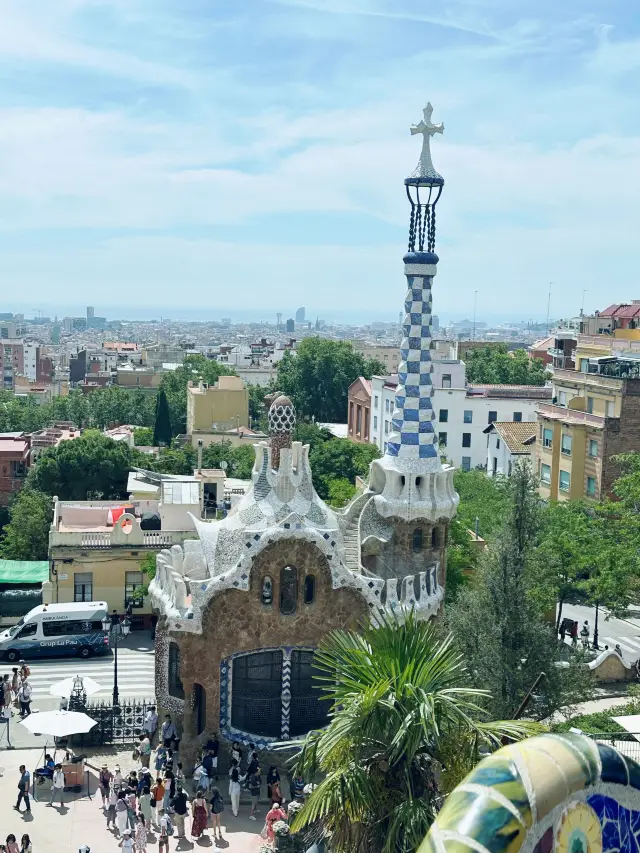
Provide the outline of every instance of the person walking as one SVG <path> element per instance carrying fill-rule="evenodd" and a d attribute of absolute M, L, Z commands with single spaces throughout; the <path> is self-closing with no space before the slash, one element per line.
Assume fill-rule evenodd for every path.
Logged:
<path fill-rule="evenodd" d="M 142 768 L 149 769 L 152 750 L 151 747 L 150 739 L 147 733 L 139 735 L 139 742 L 138 751 Z"/>
<path fill-rule="evenodd" d="M 175 822 L 177 830 L 177 837 L 180 839 L 185 837 L 185 820 L 188 813 L 188 797 L 179 782 L 176 787 L 176 791 L 175 796 L 171 799 L 170 804 L 173 809 Z"/>
<path fill-rule="evenodd" d="M 230 774 L 229 789 L 229 793 L 232 810 L 234 817 L 238 817 L 241 790 L 240 777 L 237 767 L 233 767 Z"/>
<path fill-rule="evenodd" d="M 114 787 L 112 786 L 109 793 L 107 812 L 107 829 L 111 825 L 115 830 L 116 826 L 116 806 L 118 798 L 118 795 Z"/>
<path fill-rule="evenodd" d="M 273 802 L 272 791 L 272 786 L 275 784 L 280 782 L 280 775 L 276 765 L 271 765 L 269 768 L 266 779 L 267 785 L 267 797 L 270 802 Z M 279 802 L 283 801 L 279 797 Z"/>
<path fill-rule="evenodd" d="M 589 648 L 589 638 L 590 634 L 589 625 L 586 619 L 580 632 L 581 640 L 584 648 L 587 649 Z"/>
<path fill-rule="evenodd" d="M 171 716 L 167 714 L 161 728 L 161 738 L 164 745 L 167 750 L 171 749 L 173 743 L 177 738 L 176 727 L 172 721 Z"/>
<path fill-rule="evenodd" d="M 158 721 L 158 717 L 155 706 L 150 706 L 146 713 L 143 728 L 149 740 L 151 744 L 157 728 Z"/>
<path fill-rule="evenodd" d="M 248 777 L 248 787 L 251 798 L 251 807 L 249 817 L 249 819 L 254 821 L 257 820 L 256 815 L 258 805 L 261 791 L 261 774 L 258 766 L 256 766 L 254 772 Z"/>
<path fill-rule="evenodd" d="M 165 789 L 163 800 L 163 809 L 165 813 L 168 812 L 170 803 L 176 793 L 176 784 L 172 771 L 167 770 L 165 773 L 165 779 L 164 783 Z"/>
<path fill-rule="evenodd" d="M 147 841 L 147 835 L 146 820 L 143 813 L 140 812 L 137 820 L 134 839 L 135 843 L 135 853 L 146 853 Z"/>
<path fill-rule="evenodd" d="M 210 799 L 212 824 L 214 839 L 216 838 L 216 828 L 218 832 L 219 838 L 222 839 L 221 828 L 221 815 L 224 810 L 224 802 L 218 788 L 213 786 L 211 801 Z"/>
<path fill-rule="evenodd" d="M 20 778 L 18 784 L 18 791 L 19 791 L 16 805 L 14 807 L 15 810 L 20 811 L 20 803 L 24 800 L 26 806 L 25 811 L 27 813 L 31 813 L 29 796 L 30 780 L 30 773 L 23 764 L 19 766 Z"/>
<path fill-rule="evenodd" d="M 119 847 L 126 853 L 134 853 L 134 844 L 130 828 L 126 828 L 124 831 L 123 836 L 120 842 Z"/>
<path fill-rule="evenodd" d="M 155 823 L 156 827 L 160 827 L 160 818 L 163 808 L 163 801 L 165 793 L 165 787 L 160 776 L 158 776 L 152 789 L 151 790 L 151 805 L 155 812 Z"/>
<path fill-rule="evenodd" d="M 31 703 L 32 689 L 27 678 L 24 678 L 21 683 L 18 694 L 18 697 L 20 705 L 20 715 L 23 719 L 31 714 L 30 703 Z"/>
<path fill-rule="evenodd" d="M 167 755 L 167 749 L 162 743 L 157 746 L 155 755 L 154 764 L 156 772 L 162 771 L 166 769 Z"/>
<path fill-rule="evenodd" d="M 159 828 L 158 853 L 169 853 L 169 830 L 170 820 L 167 814 L 163 814 L 160 819 Z"/>
<path fill-rule="evenodd" d="M 102 808 L 104 809 L 107 807 L 109 799 L 111 784 L 113 776 L 108 769 L 108 766 L 105 762 L 102 766 L 99 777 L 99 784 L 102 800 Z"/>
<path fill-rule="evenodd" d="M 150 831 L 151 828 L 151 816 L 152 812 L 151 805 L 151 794 L 149 785 L 145 785 L 139 798 L 139 803 L 140 813 L 143 815 L 145 823 L 145 828 Z"/>
<path fill-rule="evenodd" d="M 198 789 L 192 803 L 192 821 L 191 836 L 194 838 L 199 838 L 206 828 L 208 820 L 207 805 L 202 788 Z"/>
<path fill-rule="evenodd" d="M 127 828 L 128 820 L 128 812 L 126 799 L 124 790 L 120 790 L 118 793 L 115 809 L 116 813 L 116 828 L 119 835 L 124 837 L 124 833 Z"/>
<path fill-rule="evenodd" d="M 60 796 L 60 807 L 64 807 L 64 791 L 65 781 L 64 774 L 62 770 L 62 765 L 59 763 L 55 765 L 53 774 L 50 798 L 48 806 L 53 806 L 55 797 Z"/>
<path fill-rule="evenodd" d="M 3 707 L 11 709 L 13 699 L 12 692 L 12 685 L 9 674 L 5 674 L 3 678 L 2 685 L 2 699 Z"/>
<path fill-rule="evenodd" d="M 16 699 L 18 693 L 20 680 L 18 668 L 14 667 L 12 670 L 13 676 L 12 674 L 12 679 L 11 686 L 14 699 Z"/>
<path fill-rule="evenodd" d="M 287 815 L 278 802 L 274 802 L 270 810 L 267 814 L 265 820 L 266 837 L 269 843 L 273 846 L 275 841 L 275 836 L 273 827 L 276 822 L 281 821 L 287 821 Z"/>
<path fill-rule="evenodd" d="M 30 675 L 30 669 L 25 660 L 21 659 L 19 662 L 19 672 L 21 680 L 26 680 Z"/>

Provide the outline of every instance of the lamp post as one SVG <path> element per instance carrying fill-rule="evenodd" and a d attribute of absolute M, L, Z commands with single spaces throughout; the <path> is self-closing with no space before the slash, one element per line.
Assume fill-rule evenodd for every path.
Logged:
<path fill-rule="evenodd" d="M 107 614 L 102 621 L 102 627 L 105 633 L 111 630 L 111 636 L 115 635 L 114 646 L 114 682 L 112 698 L 112 703 L 114 707 L 119 706 L 118 675 L 118 644 L 120 632 L 124 638 L 129 634 L 130 628 L 130 621 L 126 618 L 118 625 L 112 626 L 109 616 Z"/>

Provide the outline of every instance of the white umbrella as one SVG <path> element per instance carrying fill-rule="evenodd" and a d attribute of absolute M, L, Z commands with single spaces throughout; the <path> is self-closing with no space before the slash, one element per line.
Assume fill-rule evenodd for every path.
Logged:
<path fill-rule="evenodd" d="M 19 723 L 34 734 L 47 735 L 55 737 L 63 737 L 75 734 L 86 733 L 98 723 L 84 713 L 68 711 L 57 710 L 33 713 Z"/>
<path fill-rule="evenodd" d="M 64 697 L 70 696 L 73 690 L 75 681 L 79 676 L 67 678 L 50 686 L 50 695 Z M 98 692 L 102 689 L 101 685 L 89 676 L 79 677 L 82 682 L 82 688 L 88 697 Z"/>

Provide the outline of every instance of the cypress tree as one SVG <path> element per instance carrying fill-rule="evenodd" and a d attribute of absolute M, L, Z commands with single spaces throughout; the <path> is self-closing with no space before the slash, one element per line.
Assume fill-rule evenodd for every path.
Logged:
<path fill-rule="evenodd" d="M 172 428 L 169 407 L 165 391 L 161 388 L 157 396 L 155 421 L 153 439 L 154 445 L 159 446 L 161 445 L 170 446 L 173 433 Z"/>

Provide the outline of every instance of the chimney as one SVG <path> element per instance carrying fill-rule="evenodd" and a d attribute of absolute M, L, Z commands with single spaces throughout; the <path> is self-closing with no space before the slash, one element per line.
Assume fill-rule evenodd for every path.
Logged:
<path fill-rule="evenodd" d="M 202 469 L 203 445 L 203 440 L 199 438 L 197 445 L 197 460 L 198 472 L 201 473 Z"/>

